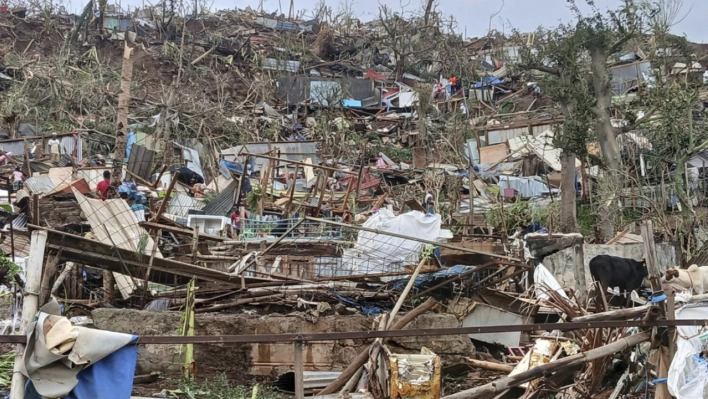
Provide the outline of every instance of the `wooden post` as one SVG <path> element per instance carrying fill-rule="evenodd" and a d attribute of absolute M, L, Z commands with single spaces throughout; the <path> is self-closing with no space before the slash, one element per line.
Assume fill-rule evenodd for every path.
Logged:
<path fill-rule="evenodd" d="M 192 252 L 192 263 L 195 264 L 197 260 L 198 250 L 199 230 L 199 226 L 194 226 L 193 231 Z"/>
<path fill-rule="evenodd" d="M 290 189 L 289 197 L 289 201 L 286 208 L 286 213 L 288 218 L 292 217 L 291 213 L 293 206 L 295 188 L 297 180 L 297 175 L 299 171 L 300 166 L 296 164 L 295 170 L 293 175 L 292 186 Z"/>
<path fill-rule="evenodd" d="M 122 62 L 122 72 L 120 86 L 120 91 L 118 95 L 118 107 L 115 146 L 113 158 L 112 179 L 112 185 L 117 188 L 122 182 L 122 171 L 123 161 L 126 155 L 127 135 L 128 115 L 131 96 L 130 91 L 133 73 L 132 48 L 128 47 L 127 40 L 124 44 L 124 52 Z"/>
<path fill-rule="evenodd" d="M 112 305 L 115 304 L 115 278 L 112 271 L 104 270 L 103 273 L 103 280 L 104 298 L 105 302 Z"/>
<path fill-rule="evenodd" d="M 668 327 L 667 331 L 669 336 L 669 359 L 668 363 L 670 364 L 673 360 L 676 354 L 677 348 L 676 339 L 676 327 Z M 666 314 L 667 319 L 672 321 L 675 320 L 675 294 L 672 290 L 667 297 L 666 307 L 667 305 Z"/>
<path fill-rule="evenodd" d="M 660 285 L 659 280 L 661 276 L 656 261 L 655 245 L 653 233 L 653 226 L 651 220 L 647 220 L 642 223 L 641 231 L 644 247 L 645 259 L 653 291 L 656 291 L 660 290 Z"/>
<path fill-rule="evenodd" d="M 154 218 L 153 217 L 153 222 L 159 223 L 160 218 L 162 214 L 165 210 L 170 200 L 171 193 L 177 181 L 179 176 L 179 172 L 177 171 L 172 175 L 172 179 L 163 199 Z"/>
<path fill-rule="evenodd" d="M 241 193 L 245 179 L 249 178 L 248 177 L 247 169 L 250 158 L 249 156 L 246 156 L 241 176 L 239 180 L 237 190 L 234 194 L 234 205 L 238 205 L 241 200 Z M 242 219 L 245 215 L 241 214 Z"/>
<path fill-rule="evenodd" d="M 26 272 L 26 278 L 25 295 L 23 301 L 22 316 L 20 330 L 20 334 L 26 335 L 28 326 L 33 321 L 38 308 L 38 297 L 41 285 L 42 271 L 47 239 L 48 235 L 47 231 L 34 230 L 31 234 L 31 242 L 29 258 L 27 263 Z M 12 379 L 11 393 L 10 397 L 13 399 L 23 399 L 26 379 L 24 375 L 20 373 L 24 353 L 25 345 L 17 344 L 16 349 L 14 368 Z"/>
<path fill-rule="evenodd" d="M 361 187 L 361 183 L 365 166 L 366 155 L 366 142 L 362 147 L 360 162 L 360 169 L 358 173 L 357 182 L 357 190 L 355 194 L 355 198 L 358 206 L 360 195 Z"/>
<path fill-rule="evenodd" d="M 321 210 L 324 197 L 330 174 L 330 172 L 325 170 L 324 175 L 324 181 L 322 182 L 322 186 L 320 190 L 320 194 L 318 200 L 318 206 L 316 210 L 315 215 L 317 217 L 319 217 Z"/>
<path fill-rule="evenodd" d="M 295 399 L 304 399 L 304 381 L 303 348 L 302 349 L 303 343 L 301 340 L 297 340 L 294 344 L 294 365 L 295 377 L 294 375 L 295 383 Z"/>
<path fill-rule="evenodd" d="M 582 303 L 587 297 L 587 287 L 585 270 L 584 261 L 583 238 L 581 237 L 576 239 L 576 241 L 573 247 L 573 255 L 574 257 L 573 262 L 575 282 L 575 290 L 576 296 Z"/>

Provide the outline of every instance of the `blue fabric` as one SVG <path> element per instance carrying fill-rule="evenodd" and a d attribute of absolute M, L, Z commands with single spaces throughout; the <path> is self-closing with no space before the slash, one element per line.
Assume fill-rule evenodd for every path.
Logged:
<path fill-rule="evenodd" d="M 136 133 L 131 131 L 132 132 L 129 132 L 127 136 L 126 149 L 126 155 L 125 162 L 127 162 L 130 156 L 131 149 L 133 145 L 137 142 L 137 137 Z"/>
<path fill-rule="evenodd" d="M 486 77 L 481 80 L 481 82 L 477 82 L 475 85 L 476 88 L 480 88 L 483 87 L 502 83 L 501 80 L 495 77 Z"/>
<path fill-rule="evenodd" d="M 130 399 L 138 354 L 138 345 L 131 344 L 122 348 L 81 371 L 77 376 L 78 383 L 71 393 L 62 399 Z M 42 399 L 35 389 L 31 381 L 27 381 L 25 399 Z M 133 342 L 139 337 L 135 336 Z"/>
<path fill-rule="evenodd" d="M 372 306 L 365 306 L 358 303 L 350 299 L 340 295 L 335 292 L 335 297 L 342 302 L 349 305 L 353 307 L 359 308 L 365 315 L 376 316 L 380 314 L 384 311 L 388 311 L 389 309 Z"/>
<path fill-rule="evenodd" d="M 230 170 L 235 172 L 239 174 L 243 173 L 243 168 L 240 163 L 232 162 L 224 160 L 222 160 L 219 164 L 224 166 Z"/>
<path fill-rule="evenodd" d="M 449 268 L 440 270 L 434 273 L 430 273 L 423 275 L 419 275 L 414 282 L 414 287 L 419 288 L 425 288 L 439 282 L 475 269 L 476 266 L 457 265 Z M 392 289 L 398 291 L 402 291 L 408 283 L 409 279 L 402 279 L 393 283 Z M 465 278 L 470 279 L 477 275 L 477 273 L 472 273 Z"/>

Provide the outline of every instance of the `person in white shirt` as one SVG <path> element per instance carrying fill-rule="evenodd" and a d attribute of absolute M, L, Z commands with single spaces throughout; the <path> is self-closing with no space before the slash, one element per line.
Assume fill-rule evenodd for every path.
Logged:
<path fill-rule="evenodd" d="M 61 152 L 61 141 L 57 138 L 57 134 L 53 133 L 51 138 L 48 142 L 51 158 L 51 163 L 58 163 L 60 158 Z"/>

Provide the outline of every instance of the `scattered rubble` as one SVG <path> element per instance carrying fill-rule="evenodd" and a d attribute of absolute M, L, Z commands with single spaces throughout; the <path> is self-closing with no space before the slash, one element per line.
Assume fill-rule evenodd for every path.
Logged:
<path fill-rule="evenodd" d="M 469 39 L 445 31 L 441 15 L 428 9 L 424 17 L 404 18 L 383 6 L 380 19 L 368 23 L 332 15 L 326 5 L 312 18 L 240 9 L 182 15 L 165 4 L 127 11 L 104 4 L 94 14 L 92 1 L 81 16 L 0 7 L 0 188 L 0 288 L 15 301 L 0 321 L 0 343 L 20 344 L 12 375 L 13 397 L 62 396 L 73 389 L 93 392 L 83 376 L 102 371 L 124 375 L 116 392 L 166 376 L 193 379 L 224 374 L 243 383 L 255 375 L 296 397 L 431 398 L 647 397 L 700 398 L 707 381 L 703 261 L 708 251 L 707 227 L 692 224 L 690 237 L 677 233 L 682 219 L 670 212 L 687 204 L 680 196 L 684 184 L 696 212 L 705 200 L 705 148 L 688 158 L 683 174 L 652 159 L 660 146 L 624 118 L 611 121 L 622 131 L 617 139 L 628 178 L 609 200 L 602 195 L 608 174 L 595 141 L 568 162 L 563 132 L 572 121 L 546 89 L 547 80 L 524 62 L 525 52 L 537 45 L 535 33 Z M 636 103 L 656 82 L 649 57 L 633 42 L 607 65 L 615 108 Z M 588 263 L 601 254 L 634 260 L 648 268 L 643 287 L 626 295 L 593 283 Z M 597 200 L 643 216 L 612 228 L 615 238 L 600 241 Z M 674 59 L 666 75 L 687 79 L 704 79 L 704 57 L 686 64 Z M 570 192 L 577 228 L 573 234 L 559 225 L 562 196 Z M 581 224 L 581 212 L 594 212 L 591 222 Z M 678 180 L 664 181 L 664 172 L 680 175 Z M 685 248 L 695 249 L 688 269 Z M 10 383 L 0 374 L 0 390 Z M 708 100 L 702 87 L 695 95 Z"/>

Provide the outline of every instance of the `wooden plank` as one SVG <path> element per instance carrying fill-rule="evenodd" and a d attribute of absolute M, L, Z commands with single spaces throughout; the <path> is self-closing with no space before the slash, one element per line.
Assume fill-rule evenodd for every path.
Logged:
<path fill-rule="evenodd" d="M 502 161 L 507 157 L 508 153 L 508 148 L 506 144 L 502 143 L 503 144 L 490 145 L 479 149 L 480 157 L 480 163 L 485 164 L 490 164 Z"/>

